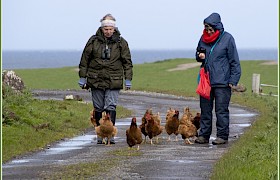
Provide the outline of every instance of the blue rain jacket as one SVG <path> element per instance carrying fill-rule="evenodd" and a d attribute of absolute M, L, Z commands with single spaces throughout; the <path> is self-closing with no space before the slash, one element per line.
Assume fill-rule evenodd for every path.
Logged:
<path fill-rule="evenodd" d="M 198 56 L 198 53 L 196 53 L 196 59 L 198 62 L 202 62 L 202 67 L 206 66 L 205 67 L 208 72 L 209 70 L 211 87 L 228 87 L 229 84 L 237 85 L 239 81 L 241 74 L 241 70 L 239 58 L 234 38 L 230 33 L 224 31 L 223 25 L 221 21 L 220 15 L 217 13 L 213 13 L 203 21 L 208 24 L 215 29 L 220 30 L 220 36 L 222 36 L 214 48 L 211 54 L 210 53 L 211 48 L 214 46 L 215 42 L 211 43 L 206 43 L 202 41 L 202 36 L 200 39 L 197 49 L 204 48 L 206 49 L 206 56 L 207 62 L 205 66 L 205 59 L 201 60 Z"/>

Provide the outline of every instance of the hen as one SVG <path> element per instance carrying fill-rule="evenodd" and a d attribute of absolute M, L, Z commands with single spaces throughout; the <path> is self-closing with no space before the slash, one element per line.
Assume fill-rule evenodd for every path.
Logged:
<path fill-rule="evenodd" d="M 94 128 L 98 126 L 97 125 L 95 117 L 95 110 L 94 109 L 90 111 L 90 120 L 94 127 Z"/>
<path fill-rule="evenodd" d="M 201 114 L 197 112 L 196 116 L 194 117 L 192 121 L 193 123 L 196 127 L 198 130 L 200 127 L 200 116 Z"/>
<path fill-rule="evenodd" d="M 189 139 L 189 138 L 197 136 L 197 129 L 195 125 L 193 123 L 193 116 L 190 112 L 189 107 L 185 108 L 184 113 L 181 119 L 180 118 L 180 123 L 178 129 L 178 133 L 182 135 L 182 139 L 184 139 L 186 144 L 193 144 Z"/>
<path fill-rule="evenodd" d="M 153 144 L 152 139 L 153 137 L 157 137 L 156 141 L 157 141 L 158 144 L 158 135 L 160 135 L 163 131 L 163 127 L 158 123 L 158 119 L 156 118 L 157 117 L 150 114 L 148 112 L 145 116 L 145 118 L 147 122 L 145 126 L 145 130 L 147 134 L 150 139 L 150 143 Z"/>
<path fill-rule="evenodd" d="M 142 118 L 142 124 L 138 127 L 142 130 L 141 131 L 145 138 L 144 141 L 145 144 L 146 142 L 146 138 L 148 135 L 145 129 L 146 123 L 147 125 L 146 115 L 148 114 L 152 115 L 152 110 L 151 109 L 147 109 L 143 117 Z"/>
<path fill-rule="evenodd" d="M 97 130 L 96 130 L 97 128 L 99 132 L 99 128 L 96 127 L 98 127 L 97 124 L 95 116 L 95 112 L 94 108 L 91 112 L 90 110 L 90 120 L 93 126 L 96 133 L 96 135 L 98 135 L 97 132 Z M 102 142 L 104 144 L 106 144 L 106 141 L 103 137 Z M 104 118 L 102 118 L 99 120 L 102 121 L 100 120 L 104 121 L 102 119 Z M 103 116 L 104 117 L 104 113 Z"/>
<path fill-rule="evenodd" d="M 141 130 L 138 126 L 137 128 L 136 118 L 134 117 L 133 116 L 130 127 L 126 130 L 126 134 L 127 142 L 128 146 L 131 148 L 136 145 L 137 145 L 137 150 L 139 150 L 139 144 L 143 143 L 142 142 L 142 137 Z"/>
<path fill-rule="evenodd" d="M 169 135 L 168 140 L 169 142 L 170 140 L 170 138 L 171 134 L 175 134 L 176 138 L 175 141 L 178 141 L 177 135 L 178 135 L 179 119 L 179 112 L 180 111 L 176 110 L 170 108 L 167 112 L 166 119 L 165 129 L 168 135 Z"/>
<path fill-rule="evenodd" d="M 110 118 L 110 114 L 103 113 L 103 116 L 101 120 L 100 118 L 99 124 L 100 122 L 100 126 L 96 126 L 95 128 L 96 134 L 102 138 L 104 140 L 106 138 L 107 138 L 108 146 L 110 146 L 110 138 L 116 136 L 116 135 L 118 131 L 116 127 L 114 126 L 113 125 L 113 124 Z"/>
<path fill-rule="evenodd" d="M 190 113 L 190 108 L 188 107 L 187 106 L 184 110 L 184 112 L 181 118 L 180 119 L 180 125 L 181 123 L 186 124 L 187 122 L 192 123 L 193 123 L 193 118 L 194 118 L 191 112 Z"/>

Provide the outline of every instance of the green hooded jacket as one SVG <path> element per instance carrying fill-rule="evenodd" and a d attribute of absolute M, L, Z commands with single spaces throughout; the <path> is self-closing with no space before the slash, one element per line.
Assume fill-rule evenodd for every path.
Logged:
<path fill-rule="evenodd" d="M 83 51 L 81 59 L 79 66 L 79 74 L 80 78 L 87 78 L 87 85 L 92 88 L 103 89 L 123 89 L 123 79 L 132 81 L 133 73 L 132 68 L 133 68 L 130 51 L 128 44 L 126 40 L 120 36 L 120 33 L 116 27 L 115 31 L 111 38 L 105 38 L 102 31 L 101 26 L 97 31 L 88 41 Z M 110 58 L 106 59 L 102 58 L 102 52 L 104 55 L 104 51 L 106 46 L 107 45 L 110 50 Z"/>

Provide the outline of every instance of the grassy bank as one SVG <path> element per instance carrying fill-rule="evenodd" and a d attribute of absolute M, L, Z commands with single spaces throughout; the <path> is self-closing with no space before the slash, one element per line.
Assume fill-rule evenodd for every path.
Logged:
<path fill-rule="evenodd" d="M 261 74 L 261 83 L 276 85 L 278 82 L 277 65 L 263 65 L 262 63 L 267 61 L 241 61 L 242 75 L 240 82 L 247 87 L 247 92 L 240 94 L 233 94 L 232 98 L 232 102 L 247 106 L 260 112 L 260 115 L 253 124 L 217 163 L 211 179 L 274 179 L 277 175 L 278 115 L 278 105 L 277 98 L 267 96 L 261 97 L 251 93 L 252 75 L 254 73 Z M 199 67 L 192 68 L 187 70 L 177 71 L 166 71 L 180 64 L 194 62 L 192 59 L 177 59 L 175 60 L 169 60 L 148 64 L 140 64 L 134 66 L 134 78 L 132 82 L 132 90 L 140 90 L 160 92 L 192 97 L 198 97 L 195 93 L 195 89 L 197 85 L 196 80 Z M 23 70 L 17 70 L 16 72 L 23 80 L 28 87 L 34 89 L 79 89 L 77 84 L 78 80 L 78 73 L 75 67 L 65 67 L 67 68 L 49 69 Z M 277 94 L 277 90 L 272 88 L 266 88 L 263 92 Z"/>

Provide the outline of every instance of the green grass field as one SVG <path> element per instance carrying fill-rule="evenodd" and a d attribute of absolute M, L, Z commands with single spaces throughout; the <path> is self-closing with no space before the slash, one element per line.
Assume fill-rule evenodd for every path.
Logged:
<path fill-rule="evenodd" d="M 239 83 L 246 85 L 247 91 L 244 93 L 234 93 L 232 97 L 232 102 L 247 106 L 260 112 L 260 115 L 252 125 L 216 164 L 211 179 L 277 179 L 278 164 L 278 97 L 262 96 L 256 95 L 251 93 L 252 79 L 252 74 L 255 73 L 261 74 L 261 83 L 274 85 L 278 84 L 278 65 L 263 65 L 262 63 L 267 61 L 241 61 L 242 75 Z M 169 60 L 152 63 L 134 65 L 134 78 L 132 82 L 132 90 L 141 90 L 158 92 L 179 95 L 189 97 L 198 97 L 195 92 L 197 84 L 196 80 L 199 68 L 197 67 L 186 70 L 169 72 L 168 69 L 174 68 L 180 64 L 196 62 L 192 59 L 178 59 L 174 60 Z M 26 86 L 31 89 L 79 89 L 77 82 L 79 81 L 77 67 L 64 67 L 66 68 L 47 69 L 16 70 L 16 74 L 22 78 Z M 11 149 L 5 149 L 6 144 L 5 139 L 12 135 L 8 133 L 15 134 L 16 129 L 11 128 L 18 128 L 13 125 L 8 127 L 3 126 L 3 158 L 8 151 L 14 151 Z M 278 89 L 274 88 L 265 88 L 263 93 L 269 93 L 278 94 Z M 33 109 L 37 116 L 41 116 L 38 109 Z M 31 111 L 33 105 L 26 111 Z M 72 114 L 79 115 L 73 110 Z M 72 109 L 67 106 L 66 109 Z M 29 120 L 36 122 L 35 117 L 34 120 Z M 51 106 L 50 104 L 44 107 Z M 8 142 L 12 144 L 15 142 Z"/>

